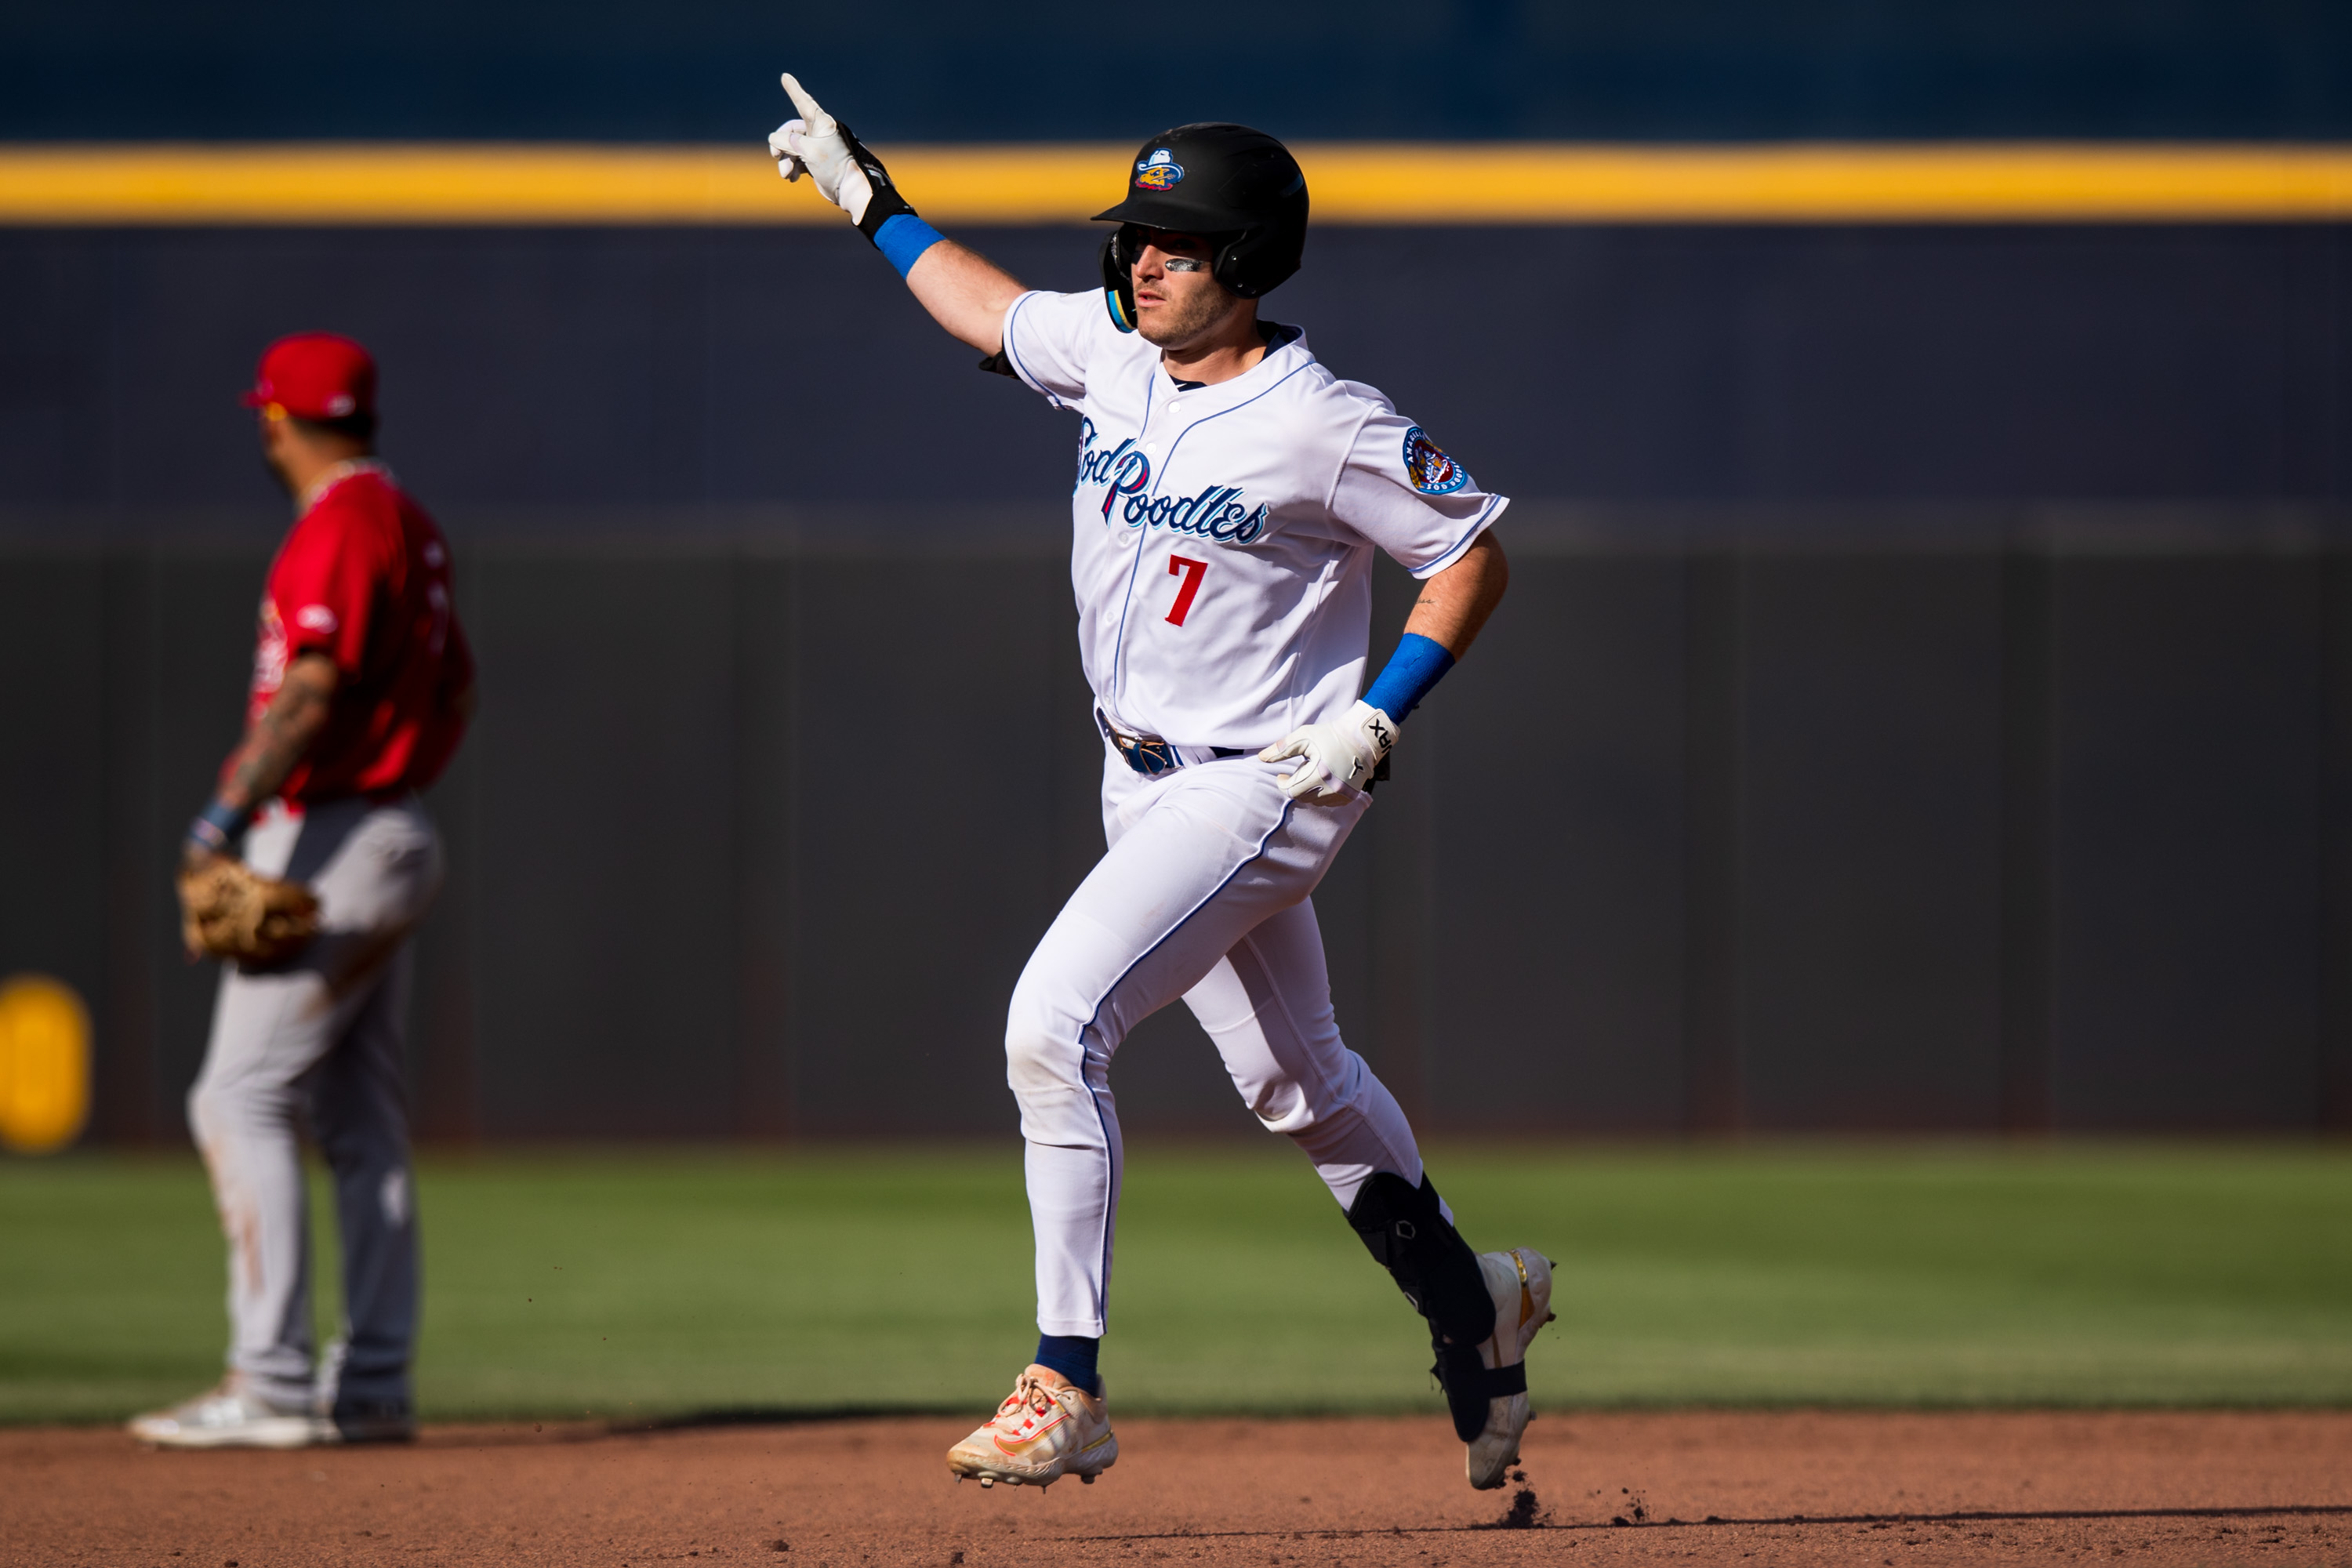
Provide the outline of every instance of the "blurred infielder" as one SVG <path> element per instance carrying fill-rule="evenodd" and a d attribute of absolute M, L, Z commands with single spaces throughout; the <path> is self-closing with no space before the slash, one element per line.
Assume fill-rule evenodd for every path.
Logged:
<path fill-rule="evenodd" d="M 251 392 L 266 463 L 296 500 L 298 517 L 267 574 L 245 734 L 184 844 L 180 884 L 191 950 L 226 957 L 204 1066 L 187 1101 L 230 1247 L 228 1374 L 215 1391 L 131 1422 L 134 1436 L 169 1447 L 268 1447 L 405 1437 L 414 1432 L 408 1376 L 418 1297 L 416 1220 L 402 1082 L 409 937 L 443 874 L 438 836 L 417 799 L 456 751 L 474 706 L 473 661 L 453 612 L 449 552 L 438 529 L 373 458 L 375 366 L 360 344 L 326 334 L 303 334 L 271 345 Z M 306 1123 L 333 1172 L 343 1256 L 345 1329 L 313 1370 L 307 1197 L 297 1133 Z"/>
<path fill-rule="evenodd" d="M 1362 1239 L 1430 1323 L 1441 1379 L 1475 1487 L 1502 1485 L 1528 1418 L 1523 1354 L 1549 1311 L 1550 1266 L 1529 1247 L 1475 1255 L 1457 1234 L 1397 1102 L 1339 1034 L 1311 895 L 1360 817 L 1405 718 L 1468 646 L 1505 590 L 1505 555 L 1487 531 L 1505 506 L 1371 387 L 1339 380 L 1316 360 L 1297 329 L 1259 321 L 1256 301 L 1298 268 L 1309 205 L 1301 169 L 1275 138 L 1229 123 L 1184 125 L 1147 141 L 1136 154 L 1104 253 L 1105 288 L 1070 295 L 1033 291 L 918 218 L 873 154 L 786 75 L 798 114 L 769 143 L 788 180 L 805 173 L 880 250 L 941 326 L 1055 405 L 1079 414 L 1072 562 L 1083 657 L 1104 742 L 1103 807 L 1108 850 L 1044 937 L 1016 985 L 1006 1032 L 1010 1082 L 1021 1109 L 1036 1250 L 1040 1348 L 993 1418 L 948 1454 L 953 1474 L 1041 1486 L 1070 1473 L 1090 1481 L 1118 1456 L 1097 1367 L 1111 1267 L 1122 1152 L 1108 1074 L 1112 1055 L 1138 1021 L 1181 996 L 1209 1034 L 1250 1109 L 1304 1149 Z M 1376 545 L 1426 583 L 1396 653 L 1360 700 Z"/>

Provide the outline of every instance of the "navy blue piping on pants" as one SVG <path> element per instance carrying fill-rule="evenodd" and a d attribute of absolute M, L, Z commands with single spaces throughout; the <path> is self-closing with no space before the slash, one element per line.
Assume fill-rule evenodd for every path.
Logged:
<path fill-rule="evenodd" d="M 1095 1010 L 1079 1031 L 1081 1080 L 1086 1083 L 1085 1033 L 1097 1028 L 1100 1015 L 1110 995 L 1144 962 L 1170 940 L 1226 887 L 1246 867 L 1261 858 L 1269 840 L 1285 826 L 1296 803 L 1286 799 L 1280 814 L 1247 858 L 1237 863 L 1223 879 L 1116 977 L 1097 1001 Z M 1091 1082 L 1087 1084 L 1102 1134 L 1106 1170 L 1107 1202 L 1103 1224 L 1099 1267 L 1102 1286 L 1104 1323 L 1108 1329 L 1108 1286 L 1109 1271 L 1109 1235 L 1118 1200 L 1116 1172 L 1111 1169 L 1111 1140 L 1099 1097 Z"/>

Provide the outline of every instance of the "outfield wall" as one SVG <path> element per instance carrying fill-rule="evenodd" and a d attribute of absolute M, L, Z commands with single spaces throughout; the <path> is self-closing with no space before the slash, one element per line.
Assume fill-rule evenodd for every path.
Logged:
<path fill-rule="evenodd" d="M 1536 500 L 1892 502 L 1874 525 L 1900 540 L 1918 502 L 2040 499 L 2260 501 L 2342 500 L 2352 471 L 2352 231 L 2343 224 L 1330 227 L 1314 231 L 1303 272 L 1265 301 L 1342 374 L 1381 386 L 1493 489 Z M 828 504 L 846 531 L 891 531 L 936 509 L 1055 501 L 1066 491 L 1074 424 L 938 332 L 847 228 L 1 228 L 0 536 L 276 538 L 284 516 L 236 400 L 261 344 L 282 331 L 332 327 L 367 341 L 384 362 L 385 454 L 455 531 L 479 537 L 737 533 L 736 508 Z M 1096 288 L 1100 231 L 1076 227 L 961 228 L 960 236 L 1039 288 Z"/>
<path fill-rule="evenodd" d="M 1517 570 L 1507 610 L 1428 710 L 1321 901 L 1344 1026 L 1433 1124 L 1452 1130 L 2305 1129 L 2352 1124 L 2352 576 L 2345 563 L 2352 254 L 2338 226 L 1358 228 L 1318 231 L 1307 271 L 1271 301 L 1343 373 L 1380 384 L 1517 507 L 1503 526 Z M 386 454 L 449 527 L 487 689 L 482 724 L 435 802 L 452 840 L 452 884 L 425 935 L 414 1064 L 420 1123 L 437 1137 L 1010 1131 L 995 1038 L 1020 962 L 1100 842 L 1061 539 L 1070 423 L 937 336 L 845 232 L 667 230 L 9 230 L 1 233 L 0 699 L 12 832 L 0 839 L 0 967 L 54 970 L 94 999 L 100 1034 L 99 1136 L 174 1140 L 202 1040 L 209 979 L 176 957 L 164 871 L 234 731 L 261 563 L 284 522 L 232 395 L 269 335 L 325 325 L 365 337 L 386 363 Z M 1118 1069 L 1135 1125 L 1216 1129 L 1244 1121 L 1190 1026 L 1154 1022 Z M 971 232 L 979 246 L 1042 284 L 1083 286 L 1094 237 L 1045 227 Z M 1377 639 L 1393 635 L 1410 587 L 1388 574 Z"/>
<path fill-rule="evenodd" d="M 2060 545 L 1895 553 L 1811 541 L 1671 551 L 1592 542 L 1635 519 L 1532 510 L 1516 530 L 1510 605 L 1429 710 L 1319 900 L 1343 1028 L 1432 1125 L 1451 1131 L 2305 1130 L 2352 1121 L 2352 559 L 2331 545 L 2347 519 L 2168 515 L 2170 546 L 2115 549 L 2112 514 L 1985 513 L 1972 521 Z M 971 543 L 1004 520 L 981 516 L 960 536 L 845 552 L 835 544 L 479 544 L 460 552 L 461 600 L 487 680 L 481 725 L 433 805 L 450 839 L 452 880 L 424 936 L 413 1068 L 419 1123 L 436 1137 L 1009 1132 L 999 1047 L 1002 1009 L 1028 947 L 1098 849 L 1097 771 L 1062 563 L 1045 542 Z M 0 952 L 83 988 L 100 1018 L 100 1136 L 177 1138 L 177 1101 L 199 1060 L 211 974 L 177 958 L 165 869 L 179 829 L 234 731 L 259 551 L 159 545 L 0 554 L 0 726 L 43 742 L 11 765 Z M 1246 1124 L 1191 1024 L 1156 1019 L 1114 1079 L 1135 1126 L 1208 1130 Z M 987 702 L 942 696 L 941 667 L 984 675 Z M 1381 624 L 1401 622 L 1410 582 L 1383 575 Z"/>

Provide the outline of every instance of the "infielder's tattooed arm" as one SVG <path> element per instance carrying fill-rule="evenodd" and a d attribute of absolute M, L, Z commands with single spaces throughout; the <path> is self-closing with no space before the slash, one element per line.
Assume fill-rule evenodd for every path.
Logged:
<path fill-rule="evenodd" d="M 225 779 L 206 810 L 193 822 L 184 847 L 184 862 L 192 866 L 226 853 L 257 805 L 272 796 L 314 742 L 327 721 L 340 676 L 331 657 L 310 652 L 292 660 L 277 692 L 251 725 L 229 762 Z"/>

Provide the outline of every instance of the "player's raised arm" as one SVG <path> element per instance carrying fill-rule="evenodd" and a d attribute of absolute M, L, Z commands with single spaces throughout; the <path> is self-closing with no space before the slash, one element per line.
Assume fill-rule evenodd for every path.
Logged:
<path fill-rule="evenodd" d="M 788 182 L 807 174 L 827 201 L 841 208 L 901 275 L 917 299 L 951 335 L 990 355 L 1001 351 L 1003 313 L 1024 289 L 1017 280 L 976 253 L 943 237 L 917 216 L 895 186 L 883 165 L 846 126 L 826 112 L 790 73 L 781 79 L 800 113 L 769 135 L 769 149 Z"/>

